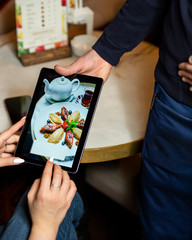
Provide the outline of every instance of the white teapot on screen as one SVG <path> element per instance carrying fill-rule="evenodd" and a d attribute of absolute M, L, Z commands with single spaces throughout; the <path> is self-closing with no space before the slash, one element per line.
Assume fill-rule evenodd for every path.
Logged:
<path fill-rule="evenodd" d="M 50 98 L 56 101 L 61 101 L 65 100 L 71 96 L 75 91 L 77 91 L 80 85 L 80 81 L 77 79 L 75 79 L 71 81 L 67 78 L 63 76 L 56 78 L 49 83 L 50 82 L 46 79 L 42 80 L 45 84 L 45 89 L 44 89 L 46 97 Z M 78 84 L 73 84 L 76 83 Z"/>

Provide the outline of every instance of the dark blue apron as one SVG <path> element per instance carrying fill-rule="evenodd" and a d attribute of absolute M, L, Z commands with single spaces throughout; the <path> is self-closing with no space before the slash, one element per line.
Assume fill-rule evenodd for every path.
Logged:
<path fill-rule="evenodd" d="M 148 240 L 192 240 L 192 108 L 182 104 L 169 97 L 159 84 L 156 83 L 155 90 L 148 122 L 143 149 L 142 158 L 141 179 L 141 183 L 139 207 L 142 224 L 142 229 L 143 239 Z"/>

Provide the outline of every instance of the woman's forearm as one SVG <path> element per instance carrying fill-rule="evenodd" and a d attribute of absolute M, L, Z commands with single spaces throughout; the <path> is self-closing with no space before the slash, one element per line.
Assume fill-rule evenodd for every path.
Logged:
<path fill-rule="evenodd" d="M 46 229 L 41 229 L 37 227 L 34 227 L 32 226 L 30 234 L 28 240 L 55 240 L 57 235 L 57 231 L 59 230 L 56 229 L 52 229 L 44 228 Z"/>

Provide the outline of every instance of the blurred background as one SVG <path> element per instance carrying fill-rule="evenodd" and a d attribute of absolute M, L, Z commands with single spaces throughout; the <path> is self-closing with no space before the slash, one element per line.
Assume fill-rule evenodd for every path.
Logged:
<path fill-rule="evenodd" d="M 70 177 L 74 180 L 83 199 L 85 204 L 85 214 L 80 230 L 80 239 L 105 240 L 129 239 L 136 240 L 140 238 L 140 223 L 138 215 L 137 200 L 139 182 L 140 162 L 141 158 L 139 153 L 128 158 L 102 163 L 92 164 L 81 164 L 77 174 Z M 0 224 L 6 224 L 10 218 L 21 196 L 30 186 L 34 180 L 41 175 L 42 169 L 35 166 L 24 165 L 15 167 L 4 168 L 0 169 Z M 93 30 L 103 30 L 113 19 L 125 1 L 126 0 L 84 0 L 82 5 L 88 7 L 94 12 Z M 16 30 L 15 11 L 15 4 L 14 0 L 0 0 L 0 46 L 4 36 L 12 36 L 11 40 L 16 39 L 15 28 Z M 158 46 L 159 40 L 158 31 L 161 26 L 156 27 L 146 39 L 146 40 Z M 9 41 L 10 37 L 5 40 Z"/>

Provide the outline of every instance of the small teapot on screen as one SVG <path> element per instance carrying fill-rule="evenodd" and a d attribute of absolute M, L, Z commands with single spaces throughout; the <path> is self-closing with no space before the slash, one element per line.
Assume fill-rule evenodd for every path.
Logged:
<path fill-rule="evenodd" d="M 69 97 L 76 91 L 77 91 L 80 85 L 80 81 L 77 79 L 75 79 L 71 81 L 67 78 L 63 76 L 61 77 L 56 78 L 49 83 L 50 82 L 46 79 L 42 80 L 45 84 L 45 89 L 44 89 L 46 97 L 50 98 L 56 101 L 61 101 L 65 100 Z M 76 81 L 77 85 L 73 85 Z"/>

